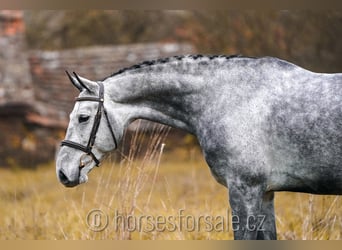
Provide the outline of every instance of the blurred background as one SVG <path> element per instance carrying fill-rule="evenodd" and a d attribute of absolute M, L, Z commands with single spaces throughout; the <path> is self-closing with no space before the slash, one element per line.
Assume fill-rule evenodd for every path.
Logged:
<path fill-rule="evenodd" d="M 205 54 L 241 54 L 249 56 L 273 56 L 288 60 L 310 70 L 321 72 L 342 72 L 342 13 L 333 11 L 273 11 L 268 12 L 252 11 L 212 11 L 202 12 L 180 11 L 110 11 L 92 10 L 90 11 L 0 11 L 0 140 L 2 144 L 0 148 L 0 166 L 11 167 L 16 166 L 33 167 L 40 163 L 53 160 L 56 146 L 63 136 L 77 91 L 72 88 L 64 73 L 65 70 L 75 71 L 90 79 L 99 80 L 122 68 L 145 60 L 175 55 L 196 53 Z M 196 145 L 196 139 L 177 130 L 172 130 L 175 147 Z"/>
<path fill-rule="evenodd" d="M 182 54 L 240 54 L 248 56 L 275 56 L 289 61 L 310 70 L 320 72 L 342 72 L 342 12 L 332 11 L 204 11 L 103 11 L 99 10 L 81 11 L 8 11 L 0 10 L 0 143 L 0 239 L 231 239 L 233 235 L 231 229 L 227 232 L 185 231 L 144 233 L 110 228 L 100 232 L 90 231 L 86 221 L 88 211 L 99 208 L 110 216 L 117 210 L 125 216 L 144 214 L 174 216 L 179 209 L 185 209 L 185 214 L 198 217 L 207 214 L 214 216 L 230 216 L 226 189 L 215 182 L 204 160 L 194 137 L 182 131 L 140 121 L 130 126 L 118 152 L 99 169 L 91 173 L 88 183 L 72 189 L 66 189 L 56 180 L 54 159 L 56 150 L 65 134 L 69 115 L 78 92 L 70 83 L 65 74 L 65 70 L 74 71 L 89 79 L 100 80 L 120 69 L 142 61 Z M 276 197 L 276 220 L 279 239 L 342 239 L 342 222 L 341 199 L 337 196 L 317 196 L 295 193 L 278 193 Z"/>

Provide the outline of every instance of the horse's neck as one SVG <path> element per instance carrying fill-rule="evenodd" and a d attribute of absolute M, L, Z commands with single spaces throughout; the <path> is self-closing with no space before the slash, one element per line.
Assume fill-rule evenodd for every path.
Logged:
<path fill-rule="evenodd" d="M 219 57 L 202 57 L 198 58 L 190 57 L 173 60 L 163 63 L 139 66 L 108 78 L 103 82 L 110 93 L 111 99 L 116 105 L 115 112 L 120 112 L 121 116 L 125 117 L 125 124 L 135 119 L 143 118 L 183 129 L 195 134 L 202 123 L 206 126 L 208 122 L 222 118 L 222 110 L 229 114 L 236 109 L 241 101 L 254 95 L 259 88 L 269 80 L 262 78 L 264 69 L 280 68 L 284 67 L 275 59 L 263 59 L 257 60 L 240 57 L 231 58 Z M 272 76 L 276 75 L 279 70 L 273 70 Z M 270 66 L 264 66 L 267 60 Z"/>
<path fill-rule="evenodd" d="M 127 73 L 107 80 L 106 85 L 110 92 L 111 100 L 123 109 L 126 109 L 127 123 L 140 118 L 150 120 L 187 130 L 193 134 L 193 122 L 199 116 L 205 102 L 199 102 L 204 98 L 202 94 L 202 90 L 205 86 L 205 78 L 199 76 L 194 74 L 180 74 L 177 72 L 153 72 Z"/>

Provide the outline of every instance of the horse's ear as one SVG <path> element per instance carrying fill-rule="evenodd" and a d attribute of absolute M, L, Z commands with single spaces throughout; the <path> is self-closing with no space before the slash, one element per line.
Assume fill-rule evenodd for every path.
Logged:
<path fill-rule="evenodd" d="M 73 71 L 73 76 L 72 76 L 66 71 L 67 74 L 71 82 L 80 92 L 84 90 L 86 90 L 91 93 L 95 92 L 97 88 L 97 84 L 96 83 L 85 78 L 81 77 Z"/>
<path fill-rule="evenodd" d="M 67 71 L 65 71 L 69 79 L 74 86 L 81 92 L 83 89 L 83 88 L 80 84 L 75 77 L 71 76 L 69 72 Z"/>

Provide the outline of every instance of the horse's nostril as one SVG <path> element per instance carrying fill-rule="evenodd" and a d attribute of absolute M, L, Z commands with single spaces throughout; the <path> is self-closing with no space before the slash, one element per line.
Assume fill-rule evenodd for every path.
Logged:
<path fill-rule="evenodd" d="M 59 170 L 58 175 L 59 179 L 64 185 L 68 183 L 69 183 L 69 179 L 67 177 L 64 173 L 63 170 Z"/>
<path fill-rule="evenodd" d="M 69 179 L 66 175 L 63 170 L 59 170 L 58 173 L 58 177 L 60 181 L 64 186 L 69 187 L 73 187 L 79 184 L 79 180 L 78 179 L 72 180 Z"/>

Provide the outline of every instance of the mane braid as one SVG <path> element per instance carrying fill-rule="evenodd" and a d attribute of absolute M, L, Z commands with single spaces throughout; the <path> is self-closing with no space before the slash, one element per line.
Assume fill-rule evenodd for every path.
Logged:
<path fill-rule="evenodd" d="M 142 67 L 155 65 L 160 64 L 164 64 L 174 60 L 176 60 L 180 61 L 186 58 L 194 59 L 195 60 L 207 58 L 207 59 L 212 60 L 218 58 L 224 58 L 228 60 L 233 58 L 242 57 L 246 57 L 238 54 L 236 55 L 209 55 L 195 54 L 193 55 L 180 55 L 163 58 L 152 60 L 144 61 L 138 64 L 132 65 L 133 66 L 123 68 L 114 73 L 107 77 L 102 80 L 103 81 L 107 79 L 123 73 L 129 71 L 142 68 Z"/>

